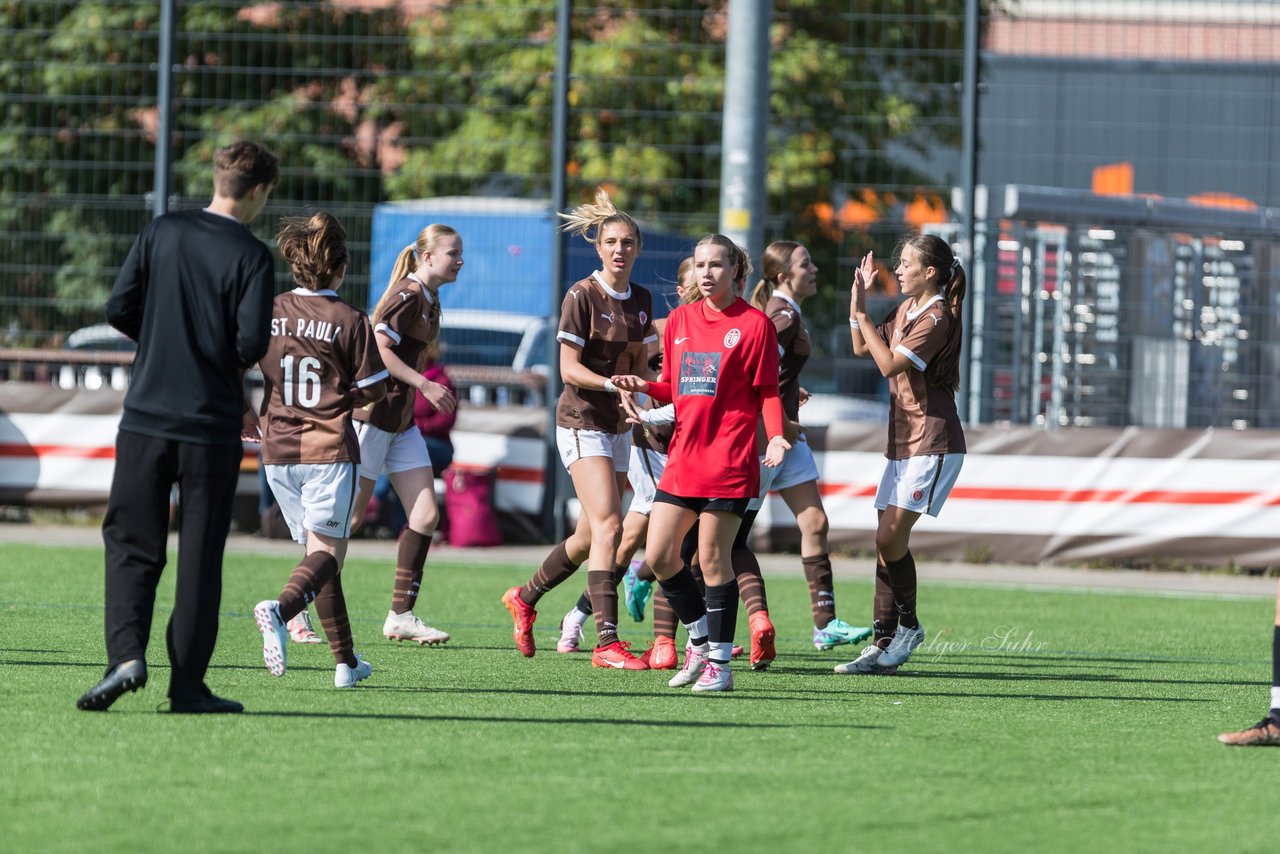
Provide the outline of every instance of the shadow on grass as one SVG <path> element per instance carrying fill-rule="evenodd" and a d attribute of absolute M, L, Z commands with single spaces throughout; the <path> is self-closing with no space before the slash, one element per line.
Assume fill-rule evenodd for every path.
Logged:
<path fill-rule="evenodd" d="M 592 726 L 645 726 L 702 729 L 771 729 L 778 730 L 801 729 L 892 729 L 886 726 L 845 723 L 835 724 L 801 723 L 746 723 L 727 721 L 648 720 L 635 718 L 605 719 L 522 717 L 497 717 L 454 715 L 426 715 L 399 713 L 373 713 L 274 711 L 245 711 L 244 716 L 267 717 L 355 719 L 362 720 L 410 720 L 414 721 L 507 724 L 532 724 Z"/>
<path fill-rule="evenodd" d="M 1069 674 L 1057 675 L 1050 673 L 1039 674 L 1023 673 L 953 671 L 930 669 L 924 670 L 913 670 L 896 674 L 901 677 L 1011 682 L 1072 682 L 1145 685 L 1193 685 L 1256 686 L 1259 680 L 1178 679 L 1174 678 L 1137 678 L 1099 674 Z"/>
<path fill-rule="evenodd" d="M 13 666 L 48 667 L 80 667 L 104 670 L 107 666 L 105 661 L 92 663 L 84 662 L 65 662 L 10 660 L 0 659 L 0 665 Z M 237 665 L 220 664 L 210 665 L 209 670 L 241 670 L 257 672 L 265 670 L 263 666 Z M 300 666 L 290 665 L 288 671 L 300 671 L 331 672 L 333 668 Z M 147 667 L 149 672 L 169 669 L 169 665 L 148 663 Z"/>

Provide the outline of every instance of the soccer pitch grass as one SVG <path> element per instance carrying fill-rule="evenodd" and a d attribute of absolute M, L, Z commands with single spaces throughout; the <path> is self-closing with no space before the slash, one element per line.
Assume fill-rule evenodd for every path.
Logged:
<path fill-rule="evenodd" d="M 1215 734 L 1256 722 L 1266 707 L 1272 603 L 1264 598 L 1220 599 L 931 585 L 921 590 L 921 616 L 931 637 L 896 677 L 841 677 L 830 670 L 857 650 L 815 651 L 810 641 L 808 597 L 802 577 L 769 578 L 771 612 L 779 631 L 779 660 L 764 674 L 738 665 L 733 695 L 699 696 L 665 686 L 670 674 L 593 670 L 587 656 L 554 653 L 555 625 L 581 589 L 570 583 L 544 598 L 537 631 L 541 652 L 531 661 L 515 652 L 500 595 L 531 568 L 429 562 L 421 612 L 455 638 L 443 649 L 388 643 L 380 635 L 392 573 L 387 564 L 353 557 L 343 575 L 358 648 L 376 670 L 356 691 L 335 691 L 328 645 L 289 647 L 289 672 L 280 680 L 266 674 L 250 609 L 282 586 L 291 562 L 278 556 L 228 556 L 219 643 L 208 679 L 215 692 L 246 704 L 241 716 L 156 715 L 169 678 L 162 634 L 172 591 L 172 566 L 162 584 L 150 652 L 151 684 L 103 713 L 78 712 L 73 701 L 102 675 L 102 553 L 84 548 L 0 546 L 0 711 L 4 848 L 9 851 L 365 851 L 870 851 L 1076 851 L 1090 846 L 1145 851 L 1275 851 L 1280 842 L 1280 816 L 1266 795 L 1280 783 L 1280 752 L 1219 746 Z M 846 620 L 869 611 L 870 583 L 841 583 L 836 598 Z M 624 615 L 623 635 L 643 649 L 650 629 Z"/>

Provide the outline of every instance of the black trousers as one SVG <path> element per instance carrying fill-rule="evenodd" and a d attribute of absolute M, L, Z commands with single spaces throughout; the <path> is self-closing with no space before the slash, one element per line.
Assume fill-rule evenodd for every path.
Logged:
<path fill-rule="evenodd" d="M 109 667 L 133 659 L 145 659 L 158 584 L 165 565 L 171 486 L 180 485 L 180 528 L 175 603 L 168 623 L 167 643 L 171 669 L 169 696 L 186 698 L 198 694 L 216 643 L 222 583 L 222 564 L 242 450 L 240 445 L 205 445 L 151 437 L 122 430 L 117 435 L 115 468 L 103 529 L 105 552 L 105 630 Z"/>

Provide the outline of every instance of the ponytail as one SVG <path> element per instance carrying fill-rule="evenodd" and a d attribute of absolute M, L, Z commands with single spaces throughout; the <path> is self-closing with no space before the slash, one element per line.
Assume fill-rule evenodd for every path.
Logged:
<path fill-rule="evenodd" d="M 430 224 L 419 233 L 414 243 L 406 246 L 397 257 L 386 289 L 376 305 L 370 319 L 376 323 L 390 298 L 395 291 L 395 286 L 408 277 L 410 273 L 415 272 L 422 260 L 434 250 L 440 238 L 458 233 L 453 227 L 441 224 Z"/>
<path fill-rule="evenodd" d="M 309 290 L 319 290 L 330 286 L 349 261 L 345 229 L 331 213 L 321 210 L 309 217 L 283 217 L 276 239 L 282 258 L 289 264 L 295 283 Z"/>
<path fill-rule="evenodd" d="M 577 206 L 568 213 L 559 213 L 558 216 L 564 221 L 561 226 L 561 230 L 578 234 L 590 242 L 598 246 L 604 227 L 615 224 L 623 224 L 635 233 L 638 249 L 642 244 L 641 230 L 635 220 L 628 214 L 617 209 L 604 188 L 597 188 L 594 202 Z"/>

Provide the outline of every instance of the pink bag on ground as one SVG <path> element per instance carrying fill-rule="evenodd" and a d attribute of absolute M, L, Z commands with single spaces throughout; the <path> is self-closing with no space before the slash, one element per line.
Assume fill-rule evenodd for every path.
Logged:
<path fill-rule="evenodd" d="M 492 469 L 480 470 L 464 470 L 453 468 L 445 473 L 445 506 L 448 523 L 447 540 L 450 545 L 458 547 L 488 547 L 500 545 L 502 541 L 494 507 L 494 494 L 497 474 Z"/>

